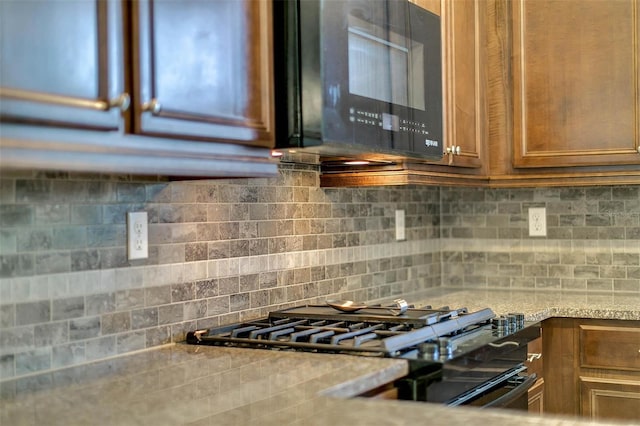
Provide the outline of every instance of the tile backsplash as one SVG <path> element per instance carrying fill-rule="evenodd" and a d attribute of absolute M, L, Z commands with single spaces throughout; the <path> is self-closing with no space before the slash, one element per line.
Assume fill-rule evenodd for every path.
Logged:
<path fill-rule="evenodd" d="M 590 291 L 640 292 L 640 186 L 629 186 L 603 187 L 496 189 L 441 188 L 441 248 L 443 285 L 472 288 L 527 288 Z M 547 237 L 528 237 L 528 207 L 542 207 L 546 208 Z"/>
<path fill-rule="evenodd" d="M 269 179 L 174 181 L 138 177 L 29 172 L 3 172 L 0 176 L 0 380 L 18 378 L 184 339 L 185 331 L 259 317 L 274 309 L 335 298 L 370 300 L 437 286 L 500 288 L 552 288 L 561 290 L 640 292 L 640 186 L 536 189 L 482 189 L 421 187 L 319 188 L 319 169 L 314 157 L 300 157 L 295 161 L 281 161 L 279 176 Z M 128 261 L 126 250 L 126 212 L 145 210 L 149 216 L 149 259 Z M 530 206 L 547 208 L 548 237 L 528 237 L 527 210 Z M 406 211 L 406 241 L 395 241 L 395 209 Z"/>
<path fill-rule="evenodd" d="M 0 379 L 18 378 L 184 339 L 185 331 L 259 317 L 274 309 L 306 303 L 319 303 L 331 298 L 370 300 L 440 285 L 439 189 L 426 187 L 392 187 L 327 189 L 319 187 L 319 169 L 314 157 L 308 162 L 281 162 L 279 176 L 269 179 L 243 179 L 188 181 L 168 181 L 127 176 L 102 176 L 61 173 L 5 172 L 0 175 Z M 147 210 L 149 219 L 149 259 L 128 261 L 126 249 L 126 212 Z M 395 209 L 406 211 L 406 241 L 395 241 Z"/>

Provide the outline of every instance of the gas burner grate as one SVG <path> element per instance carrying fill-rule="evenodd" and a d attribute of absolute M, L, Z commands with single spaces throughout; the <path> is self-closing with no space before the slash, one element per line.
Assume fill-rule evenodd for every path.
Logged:
<path fill-rule="evenodd" d="M 471 329 L 488 323 L 495 315 L 489 308 L 472 313 L 465 310 L 448 311 L 444 315 L 442 310 L 435 312 L 439 321 L 434 321 L 433 311 L 411 309 L 401 316 L 380 315 L 377 311 L 373 316 L 366 313 L 347 314 L 330 312 L 323 318 L 326 313 L 325 307 L 313 305 L 270 313 L 268 318 L 262 320 L 187 333 L 187 343 L 263 348 L 291 349 L 322 352 L 353 353 L 376 356 L 396 357 L 424 342 L 469 331 Z"/>

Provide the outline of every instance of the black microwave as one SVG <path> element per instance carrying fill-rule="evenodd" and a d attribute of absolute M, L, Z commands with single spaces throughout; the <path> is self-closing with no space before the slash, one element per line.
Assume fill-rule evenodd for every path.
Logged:
<path fill-rule="evenodd" d="M 368 154 L 397 155 L 435 159 L 443 156 L 441 36 L 440 17 L 406 0 L 274 0 L 274 54 L 276 101 L 276 148 L 301 148 L 327 156 L 346 155 L 362 157 Z"/>

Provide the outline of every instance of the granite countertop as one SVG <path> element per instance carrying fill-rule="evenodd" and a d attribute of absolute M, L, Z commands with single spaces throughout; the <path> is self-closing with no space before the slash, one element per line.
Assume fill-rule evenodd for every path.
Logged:
<path fill-rule="evenodd" d="M 540 321 L 550 317 L 564 317 L 609 319 L 640 320 L 640 293 L 616 293 L 610 292 L 592 293 L 546 290 L 478 290 L 443 288 L 437 288 L 401 296 L 408 302 L 418 307 L 430 305 L 435 308 L 448 305 L 453 308 L 466 307 L 471 311 L 489 307 L 498 315 L 514 312 L 525 313 L 525 321 Z M 375 301 L 377 303 L 385 303 L 390 301 L 394 298 L 388 298 Z"/>
<path fill-rule="evenodd" d="M 191 346 L 177 344 L 18 380 L 0 383 L 0 425 L 101 425 L 241 425 L 250 424 L 273 425 L 291 424 L 298 425 L 360 425 L 382 424 L 395 425 L 423 423 L 427 417 L 431 425 L 465 425 L 478 420 L 479 409 L 468 407 L 449 408 L 440 405 L 403 401 L 385 401 L 351 397 L 403 376 L 408 366 L 403 360 L 249 349 Z M 524 312 L 529 320 L 537 320 L 552 316 L 640 319 L 640 296 L 590 296 L 555 292 L 447 290 L 438 289 L 404 296 L 406 300 L 418 306 L 429 304 L 440 306 L 448 304 L 454 307 L 467 306 L 470 310 L 489 306 L 498 314 L 515 311 Z M 580 419 L 530 415 L 504 410 L 482 410 L 482 421 L 496 425 L 567 425 L 594 424 Z"/>

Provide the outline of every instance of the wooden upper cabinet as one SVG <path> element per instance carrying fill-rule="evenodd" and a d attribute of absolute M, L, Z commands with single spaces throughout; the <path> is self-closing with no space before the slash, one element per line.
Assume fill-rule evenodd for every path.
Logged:
<path fill-rule="evenodd" d="M 117 130 L 120 125 L 120 102 L 127 99 L 119 97 L 123 94 L 122 13 L 120 0 L 96 0 L 79 2 L 59 1 L 0 1 L 0 114 L 4 122 L 23 122 L 45 124 L 61 127 Z"/>
<path fill-rule="evenodd" d="M 122 173 L 196 177 L 247 177 L 274 176 L 278 165 L 270 157 L 273 140 L 273 113 L 272 18 L 271 1 L 239 0 L 196 1 L 192 0 L 93 0 L 71 1 L 45 0 L 7 0 L 0 3 L 0 169 L 8 169 Z"/>
<path fill-rule="evenodd" d="M 513 165 L 517 168 L 640 164 L 640 59 L 639 26 L 640 6 L 637 0 L 592 0 L 588 1 L 568 0 L 518 0 L 513 2 L 513 56 L 514 90 Z"/>
<path fill-rule="evenodd" d="M 221 0 L 217 1 L 185 0 L 176 1 L 140 0 L 133 3 L 133 35 L 134 57 L 133 70 L 134 96 L 137 100 L 134 104 L 133 128 L 135 133 L 208 140 L 212 139 L 265 147 L 273 147 L 273 69 L 272 62 L 271 1 Z"/>
<path fill-rule="evenodd" d="M 443 4 L 442 20 L 443 28 L 443 71 L 444 92 L 445 149 L 449 151 L 443 159 L 448 165 L 460 167 L 479 168 L 483 166 L 483 146 L 486 140 L 485 73 L 485 42 L 483 37 L 485 26 L 484 22 L 485 14 L 479 0 L 445 0 Z"/>
<path fill-rule="evenodd" d="M 483 146 L 486 139 L 485 74 L 485 43 L 483 36 L 485 29 L 485 10 L 482 6 L 482 2 L 477 0 L 413 0 L 416 4 L 441 16 L 442 40 L 443 84 L 444 158 L 436 164 L 467 168 L 479 168 L 483 166 L 482 159 Z"/>

